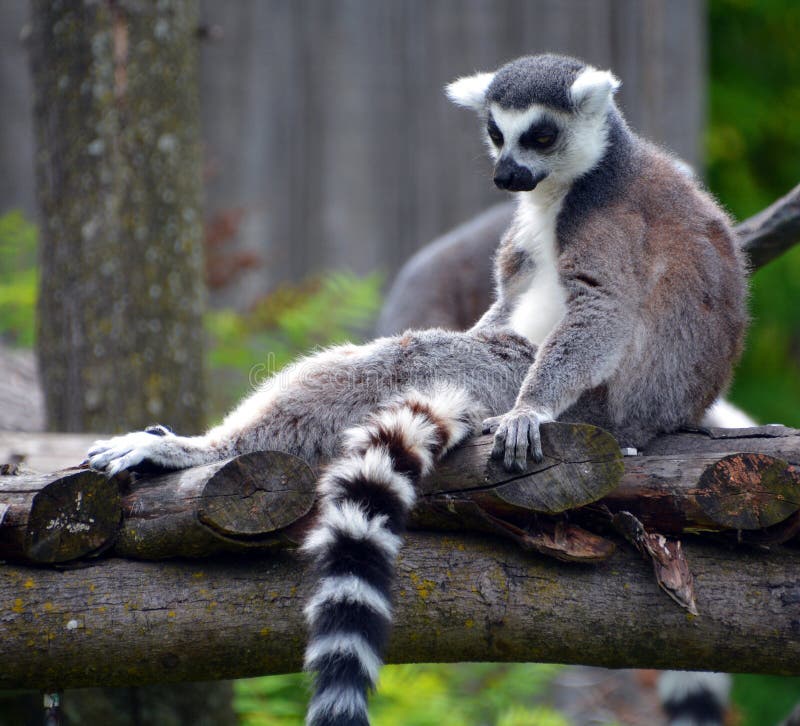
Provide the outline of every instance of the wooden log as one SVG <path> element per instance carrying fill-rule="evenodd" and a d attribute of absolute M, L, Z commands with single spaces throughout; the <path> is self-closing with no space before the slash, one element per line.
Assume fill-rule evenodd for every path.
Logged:
<path fill-rule="evenodd" d="M 37 563 L 61 563 L 77 559 L 102 550 L 108 546 L 116 535 L 121 521 L 121 507 L 117 483 L 109 480 L 103 475 L 87 470 L 74 470 L 53 475 L 7 476 L 0 477 L 0 559 Z"/>
<path fill-rule="evenodd" d="M 625 472 L 618 487 L 600 502 L 572 515 L 575 520 L 590 526 L 604 518 L 602 510 L 631 511 L 648 527 L 665 534 L 677 535 L 710 532 L 757 530 L 775 527 L 792 518 L 800 509 L 800 431 L 782 426 L 765 426 L 746 429 L 716 429 L 667 435 L 655 439 L 639 456 L 625 458 Z M 774 541 L 782 541 L 796 535 L 798 528 L 776 528 L 772 535 Z M 761 533 L 759 541 L 767 541 L 769 533 Z"/>
<path fill-rule="evenodd" d="M 614 545 L 585 531 L 610 532 L 611 514 L 622 511 L 632 512 L 648 529 L 668 535 L 730 532 L 759 543 L 782 542 L 800 533 L 800 432 L 782 427 L 685 433 L 658 438 L 639 456 L 622 457 L 615 441 L 608 433 L 589 425 L 557 423 L 542 427 L 545 460 L 522 475 L 508 473 L 490 459 L 491 437 L 476 437 L 452 453 L 420 487 L 420 498 L 411 518 L 410 528 L 446 531 L 464 530 L 496 533 L 514 540 L 520 545 L 565 560 L 594 561 L 610 557 Z M 257 452 L 222 462 L 136 481 L 122 499 L 123 524 L 114 546 L 117 555 L 146 559 L 156 559 L 296 546 L 310 521 L 314 499 L 314 473 L 294 456 L 278 452 Z M 40 543 L 31 535 L 39 560 L 21 551 L 19 523 L 36 500 L 19 499 L 7 521 L 8 532 L 16 532 L 18 545 L 5 547 L 6 557 L 39 561 L 59 561 L 82 556 L 111 539 L 115 525 L 99 517 L 91 527 L 85 517 L 77 524 L 65 512 L 46 521 L 49 528 Z M 47 480 L 49 488 L 78 496 L 74 472 L 67 472 L 62 485 L 56 475 Z M 53 542 L 73 543 L 75 538 L 74 529 L 89 543 L 75 550 L 60 549 L 57 560 L 44 551 Z M 114 490 L 102 476 L 83 471 L 88 489 L 99 486 Z M 558 515 L 569 510 L 568 525 Z M 32 521 L 42 518 L 34 511 Z M 20 477 L 10 480 L 20 486 Z"/>
<path fill-rule="evenodd" d="M 257 452 L 223 462 L 137 481 L 122 500 L 124 522 L 113 551 L 120 556 L 159 560 L 176 556 L 206 556 L 217 553 L 297 545 L 310 521 L 315 492 L 315 475 L 299 458 L 278 452 Z M 555 513 L 599 499 L 616 486 L 622 473 L 622 458 L 614 437 L 598 428 L 582 424 L 554 424 L 543 431 L 543 443 L 551 458 L 533 467 L 525 477 L 505 472 L 500 464 L 490 460 L 491 437 L 476 438 L 451 454 L 436 474 L 422 483 L 421 503 L 414 514 L 412 526 L 437 529 L 468 529 L 503 533 L 518 539 L 518 533 L 502 530 L 482 513 L 453 502 L 478 495 L 487 512 Z M 536 547 L 536 542 L 529 538 L 522 545 Z"/>
<path fill-rule="evenodd" d="M 114 548 L 115 554 L 148 559 L 181 556 L 201 556 L 216 552 L 239 551 L 253 547 L 268 548 L 285 543 L 289 526 L 307 514 L 313 506 L 315 493 L 315 475 L 308 465 L 297 457 L 281 452 L 258 452 L 207 465 L 138 481 L 124 497 L 122 503 L 125 519 Z"/>
<path fill-rule="evenodd" d="M 387 662 L 514 661 L 582 663 L 616 667 L 684 668 L 800 675 L 800 551 L 778 547 L 769 551 L 724 547 L 696 541 L 683 543 L 694 576 L 698 617 L 689 616 L 658 589 L 650 564 L 629 548 L 620 548 L 608 562 L 595 567 L 567 566 L 522 552 L 515 546 L 480 536 L 410 533 L 399 562 L 399 578 L 394 591 L 397 615 Z M 302 608 L 311 584 L 303 562 L 292 553 L 278 551 L 259 556 L 191 561 L 141 562 L 114 558 L 96 561 L 91 567 L 63 572 L 10 565 L 0 568 L 0 610 L 2 621 L 0 688 L 56 689 L 96 685 L 123 685 L 243 677 L 299 670 L 305 635 Z"/>
<path fill-rule="evenodd" d="M 410 528 L 446 531 L 470 530 L 497 533 L 511 538 L 519 544 L 563 559 L 596 560 L 612 554 L 607 544 L 573 528 L 555 530 L 558 523 L 547 516 L 569 511 L 569 522 L 603 534 L 610 529 L 610 513 L 630 510 L 647 527 L 663 534 L 680 536 L 688 533 L 758 531 L 759 542 L 782 541 L 795 535 L 800 523 L 800 432 L 782 427 L 765 427 L 735 431 L 677 434 L 657 440 L 640 456 L 622 458 L 615 440 L 605 432 L 589 425 L 557 423 L 542 426 L 545 460 L 522 475 L 508 473 L 489 457 L 492 437 L 476 437 L 449 455 L 421 485 L 419 501 L 411 517 Z M 235 460 L 140 481 L 123 500 L 125 522 L 115 549 L 118 554 L 150 560 L 175 556 L 204 556 L 220 552 L 296 545 L 309 522 L 313 497 L 313 474 L 288 455 L 256 453 Z M 258 484 L 258 501 L 241 482 L 243 471 L 277 479 Z M 298 492 L 290 498 L 285 493 L 284 474 L 297 481 Z M 267 495 L 276 482 L 279 496 Z M 247 458 L 242 470 L 235 463 Z"/>

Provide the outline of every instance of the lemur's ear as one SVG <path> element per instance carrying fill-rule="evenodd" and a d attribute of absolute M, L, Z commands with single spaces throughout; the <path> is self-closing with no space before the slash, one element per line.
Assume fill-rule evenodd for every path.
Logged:
<path fill-rule="evenodd" d="M 462 106 L 478 111 L 482 110 L 485 102 L 486 92 L 494 76 L 494 73 L 479 73 L 474 75 L 460 78 L 446 86 L 445 92 L 449 99 L 456 104 Z"/>
<path fill-rule="evenodd" d="M 593 114 L 605 111 L 611 98 L 620 86 L 620 81 L 609 71 L 603 71 L 589 67 L 580 73 L 570 88 L 570 96 L 575 108 L 584 113 Z"/>

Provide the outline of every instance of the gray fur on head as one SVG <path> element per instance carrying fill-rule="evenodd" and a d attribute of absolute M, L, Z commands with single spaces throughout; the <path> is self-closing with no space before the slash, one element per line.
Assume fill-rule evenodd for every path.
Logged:
<path fill-rule="evenodd" d="M 611 96 L 621 84 L 609 71 L 598 70 L 578 59 L 555 54 L 544 54 L 533 56 L 525 56 L 509 62 L 493 73 L 481 73 L 461 78 L 447 86 L 446 93 L 454 103 L 485 113 L 493 103 L 504 109 L 522 110 L 536 104 L 567 113 L 575 113 L 587 109 L 586 102 L 592 94 Z"/>
<path fill-rule="evenodd" d="M 587 65 L 579 60 L 561 55 L 546 54 L 548 55 L 527 56 L 514 60 L 501 67 L 494 75 L 486 93 L 487 104 L 496 103 L 499 107 L 519 110 L 527 108 L 535 103 L 544 105 L 567 112 L 575 111 L 569 89 Z"/>

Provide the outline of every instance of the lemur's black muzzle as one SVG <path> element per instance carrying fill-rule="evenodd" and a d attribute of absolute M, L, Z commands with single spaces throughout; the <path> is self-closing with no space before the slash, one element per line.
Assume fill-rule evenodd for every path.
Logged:
<path fill-rule="evenodd" d="M 542 172 L 534 176 L 529 169 L 518 164 L 514 160 L 509 157 L 502 157 L 498 162 L 495 168 L 494 177 L 494 182 L 497 187 L 501 189 L 514 192 L 527 191 L 534 190 L 537 184 L 547 176 L 547 172 Z"/>

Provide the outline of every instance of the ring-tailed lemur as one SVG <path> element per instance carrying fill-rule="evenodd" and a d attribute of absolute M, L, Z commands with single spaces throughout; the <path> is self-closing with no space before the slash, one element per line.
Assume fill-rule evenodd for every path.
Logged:
<path fill-rule="evenodd" d="M 220 424 L 201 437 L 180 437 L 161 427 L 96 443 L 88 454 L 92 467 L 112 473 L 145 465 L 184 468 L 259 449 L 283 449 L 317 464 L 332 463 L 325 479 L 320 519 L 307 544 L 323 574 L 309 610 L 312 638 L 306 659 L 318 672 L 318 693 L 308 719 L 311 724 L 367 724 L 364 690 L 373 683 L 388 613 L 385 606 L 398 532 L 412 499 L 414 481 L 436 455 L 459 440 L 478 411 L 498 425 L 495 452 L 509 468 L 523 466 L 530 442 L 539 459 L 538 425 L 555 417 L 592 422 L 610 429 L 625 444 L 639 445 L 658 432 L 696 421 L 727 381 L 740 346 L 745 320 L 744 265 L 732 242 L 727 217 L 669 159 L 630 133 L 613 102 L 614 77 L 569 58 L 542 55 L 512 62 L 497 72 L 462 80 L 449 87 L 450 96 L 484 114 L 497 159 L 496 182 L 521 194 L 515 223 L 501 247 L 497 261 L 498 301 L 467 334 L 432 330 L 379 339 L 362 347 L 342 346 L 305 359 L 264 384 Z M 350 564 L 347 572 L 329 570 L 334 551 Z M 344 617 L 345 605 L 370 611 L 369 619 Z M 343 431 L 354 425 L 362 427 L 343 441 Z M 424 406 L 412 388 L 430 396 Z M 412 397 L 394 405 L 399 393 Z M 451 403 L 466 398 L 466 408 Z"/>
<path fill-rule="evenodd" d="M 541 347 L 511 411 L 486 421 L 486 430 L 496 430 L 494 455 L 512 469 L 524 469 L 529 448 L 535 459 L 542 459 L 539 424 L 564 415 L 575 404 L 600 409 L 623 446 L 639 447 L 659 431 L 674 429 L 686 420 L 698 420 L 726 384 L 742 344 L 746 320 L 746 274 L 743 256 L 734 242 L 728 217 L 671 158 L 630 132 L 612 98 L 620 83 L 612 74 L 559 55 L 522 57 L 493 72 L 460 79 L 446 89 L 453 102 L 475 109 L 485 123 L 486 137 L 495 162 L 494 181 L 498 187 L 519 193 L 515 220 L 500 246 L 496 262 L 497 300 L 473 330 L 508 326 Z"/>

